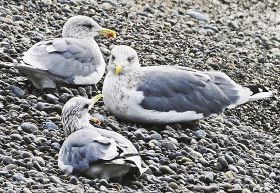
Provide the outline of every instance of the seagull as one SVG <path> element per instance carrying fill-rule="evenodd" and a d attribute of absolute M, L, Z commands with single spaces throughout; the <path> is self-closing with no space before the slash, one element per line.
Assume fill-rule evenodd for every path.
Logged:
<path fill-rule="evenodd" d="M 64 173 L 81 175 L 92 179 L 94 178 L 107 179 L 105 180 L 116 179 L 121 180 L 122 177 L 132 173 L 133 174 L 140 175 L 147 170 L 141 166 L 142 161 L 137 150 L 131 142 L 123 136 L 118 133 L 93 126 L 89 122 L 91 118 L 89 111 L 93 106 L 102 96 L 100 94 L 90 99 L 82 97 L 75 97 L 69 100 L 64 106 L 62 112 L 62 118 L 63 128 L 67 137 L 62 146 L 59 152 L 58 161 L 58 166 Z"/>
<path fill-rule="evenodd" d="M 104 104 L 109 112 L 118 118 L 123 120 L 145 124 L 155 124 L 182 123 L 195 121 L 219 114 L 226 109 L 233 108 L 246 102 L 265 98 L 272 96 L 272 92 L 262 85 L 246 86 L 242 86 L 236 83 L 222 72 L 216 71 L 199 71 L 187 67 L 173 66 L 155 66 L 141 67 L 139 61 L 136 51 L 132 48 L 124 45 L 114 47 L 111 51 L 108 67 L 108 72 L 105 77 L 102 92 L 104 96 Z"/>
<path fill-rule="evenodd" d="M 72 17 L 67 20 L 63 27 L 62 34 L 62 38 L 56 38 L 51 40 L 39 42 L 34 45 L 24 53 L 21 63 L 16 65 L 17 68 L 31 80 L 34 86 L 41 89 L 46 88 L 55 88 L 59 85 L 71 84 L 72 85 L 92 85 L 98 83 L 104 74 L 106 65 L 99 47 L 94 38 L 95 36 L 100 35 L 115 38 L 116 36 L 116 32 L 102 27 L 90 17 L 78 15 Z"/>

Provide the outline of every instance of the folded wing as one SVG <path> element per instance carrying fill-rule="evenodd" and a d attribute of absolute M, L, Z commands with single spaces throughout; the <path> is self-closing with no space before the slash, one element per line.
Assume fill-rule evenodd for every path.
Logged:
<path fill-rule="evenodd" d="M 137 90 L 144 92 L 144 98 L 140 104 L 143 108 L 156 111 L 163 112 L 173 111 L 180 112 L 194 111 L 197 113 L 203 113 L 204 116 L 209 116 L 209 115 L 222 112 L 224 108 L 225 108 L 231 104 L 231 99 L 227 97 L 225 93 L 215 83 L 209 76 L 200 72 L 192 71 L 182 70 L 178 68 L 166 68 L 162 69 L 145 71 L 142 81 L 138 86 Z"/>
<path fill-rule="evenodd" d="M 91 74 L 95 70 L 99 64 L 100 57 L 97 51 L 93 49 L 91 44 L 86 40 L 82 39 L 66 38 L 58 38 L 53 40 L 48 41 L 40 42 L 31 47 L 23 56 L 23 60 L 25 64 L 33 68 L 36 68 L 40 70 L 44 70 L 49 72 L 54 75 L 67 79 L 72 80 L 76 76 L 87 76 Z"/>
<path fill-rule="evenodd" d="M 86 133 L 78 131 L 69 136 L 65 141 L 60 151 L 59 156 L 59 164 L 62 170 L 67 173 L 78 172 L 82 172 L 89 169 L 90 165 L 98 161 L 108 161 L 113 159 L 119 155 L 117 145 L 114 140 L 109 139 L 103 137 L 99 135 L 91 134 L 87 136 Z"/>

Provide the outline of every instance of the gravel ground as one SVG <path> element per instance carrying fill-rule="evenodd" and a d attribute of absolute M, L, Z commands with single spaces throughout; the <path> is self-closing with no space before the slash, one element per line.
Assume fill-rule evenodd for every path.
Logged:
<path fill-rule="evenodd" d="M 98 86 L 99 91 L 94 91 L 91 86 L 75 88 L 60 88 L 56 91 L 37 91 L 26 78 L 14 68 L 3 67 L 3 62 L 20 61 L 23 52 L 39 41 L 52 37 L 60 36 L 62 26 L 69 16 L 81 14 L 96 18 L 102 26 L 117 30 L 119 37 L 115 40 L 97 39 L 107 61 L 112 44 L 127 44 L 137 49 L 143 65 L 177 64 L 203 70 L 215 69 L 225 72 L 236 81 L 243 84 L 263 84 L 274 90 L 279 90 L 280 80 L 279 76 L 280 52 L 280 28 L 279 1 L 267 0 L 265 4 L 257 0 L 205 0 L 159 1 L 161 0 L 116 2 L 112 0 L 94 1 L 63 0 L 27 1 L 0 0 L 0 145 L 0 192 L 25 192 L 123 192 L 148 192 L 152 193 L 167 192 L 217 192 L 221 193 L 280 192 L 280 122 L 280 100 L 278 94 L 270 99 L 251 103 L 226 112 L 218 117 L 201 121 L 199 127 L 189 127 L 185 125 L 169 125 L 158 128 L 120 122 L 108 114 L 102 102 L 97 104 L 93 112 L 101 114 L 108 123 L 107 128 L 118 132 L 130 139 L 143 155 L 143 159 L 150 169 L 141 178 L 120 184 L 97 179 L 92 180 L 81 177 L 64 175 L 57 167 L 58 152 L 65 138 L 60 121 L 61 108 L 66 101 L 75 95 L 92 96 L 102 89 L 102 81 Z"/>

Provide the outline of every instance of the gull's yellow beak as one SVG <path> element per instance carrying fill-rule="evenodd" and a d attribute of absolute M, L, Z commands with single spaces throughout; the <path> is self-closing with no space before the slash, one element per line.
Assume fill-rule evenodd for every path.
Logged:
<path fill-rule="evenodd" d="M 116 36 L 117 36 L 115 31 L 109 29 L 103 28 L 99 31 L 99 34 L 108 38 L 116 38 Z"/>
<path fill-rule="evenodd" d="M 104 97 L 103 96 L 102 94 L 99 94 L 95 96 L 91 99 L 93 104 L 94 104 L 99 100 Z"/>
<path fill-rule="evenodd" d="M 122 71 L 123 69 L 122 65 L 116 65 L 115 70 L 115 75 L 119 75 Z"/>

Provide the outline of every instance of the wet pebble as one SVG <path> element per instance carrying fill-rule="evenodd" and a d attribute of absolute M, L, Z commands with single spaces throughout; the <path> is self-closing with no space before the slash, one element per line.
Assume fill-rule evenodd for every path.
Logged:
<path fill-rule="evenodd" d="M 194 132 L 194 134 L 197 138 L 201 139 L 206 137 L 206 132 L 203 130 L 198 130 Z"/>
<path fill-rule="evenodd" d="M 203 178 L 206 183 L 209 184 L 213 182 L 214 180 L 214 176 L 213 172 L 207 172 L 205 173 Z"/>
<path fill-rule="evenodd" d="M 38 130 L 38 128 L 35 124 L 27 122 L 25 122 L 20 125 L 20 126 L 23 131 L 30 133 L 32 133 Z"/>
<path fill-rule="evenodd" d="M 56 176 L 53 176 L 53 175 L 49 177 L 51 182 L 55 183 L 56 184 L 61 184 L 62 183 L 60 179 Z"/>
<path fill-rule="evenodd" d="M 168 150 L 172 150 L 170 151 L 177 149 L 176 145 L 172 142 L 170 141 L 163 141 L 165 142 L 161 142 L 163 143 L 161 144 L 163 148 L 167 149 Z"/>
<path fill-rule="evenodd" d="M 50 121 L 45 123 L 45 128 L 51 130 L 56 130 L 60 128 L 54 123 Z"/>
<path fill-rule="evenodd" d="M 222 170 L 227 170 L 228 168 L 228 163 L 225 158 L 224 156 L 220 156 L 217 160 L 217 161 L 220 165 Z"/>
<path fill-rule="evenodd" d="M 193 18 L 198 20 L 209 21 L 209 17 L 206 15 L 197 11 L 191 9 L 186 12 Z"/>
<path fill-rule="evenodd" d="M 14 181 L 20 181 L 27 182 L 28 180 L 21 174 L 19 173 L 17 173 L 13 175 L 12 178 Z"/>
<path fill-rule="evenodd" d="M 24 96 L 25 93 L 26 92 L 17 86 L 13 85 L 11 86 L 10 87 L 11 91 L 18 97 L 20 98 Z"/>
<path fill-rule="evenodd" d="M 20 141 L 24 138 L 19 134 L 14 134 L 10 135 L 11 139 Z"/>
<path fill-rule="evenodd" d="M 160 166 L 159 170 L 164 174 L 176 174 L 169 166 L 163 165 L 164 166 Z"/>

